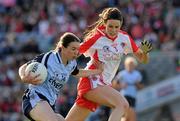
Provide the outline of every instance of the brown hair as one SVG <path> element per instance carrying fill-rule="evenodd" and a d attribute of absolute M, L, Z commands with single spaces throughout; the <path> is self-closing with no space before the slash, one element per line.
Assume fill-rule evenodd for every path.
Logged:
<path fill-rule="evenodd" d="M 107 22 L 107 20 L 111 19 L 118 20 L 121 22 L 122 25 L 123 19 L 122 15 L 119 9 L 115 7 L 109 7 L 111 8 L 107 8 L 102 11 L 103 12 L 99 14 L 99 19 L 94 23 L 87 28 L 84 34 L 84 39 L 86 39 L 93 35 L 98 27 L 103 25 L 103 24 Z"/>
<path fill-rule="evenodd" d="M 66 48 L 68 47 L 71 42 L 79 42 L 80 44 L 81 40 L 74 34 L 69 32 L 64 33 L 62 36 L 61 36 L 59 41 L 58 42 L 56 46 L 55 51 L 58 51 L 61 47 L 62 46 Z"/>

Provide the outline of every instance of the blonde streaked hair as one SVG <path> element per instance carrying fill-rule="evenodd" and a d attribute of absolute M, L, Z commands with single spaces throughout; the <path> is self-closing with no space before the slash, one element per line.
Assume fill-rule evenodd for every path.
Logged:
<path fill-rule="evenodd" d="M 131 56 L 129 56 L 125 58 L 124 65 L 127 65 L 132 62 L 136 67 L 138 65 L 138 61 L 133 57 Z"/>

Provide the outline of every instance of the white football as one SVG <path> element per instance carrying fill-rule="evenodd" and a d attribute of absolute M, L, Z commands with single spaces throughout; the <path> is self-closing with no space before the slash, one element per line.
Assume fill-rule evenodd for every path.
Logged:
<path fill-rule="evenodd" d="M 25 74 L 28 74 L 30 71 L 30 74 L 33 76 L 35 76 L 39 74 L 41 75 L 37 78 L 42 81 L 38 83 L 40 83 L 44 82 L 46 80 L 47 76 L 47 70 L 45 66 L 44 65 L 44 64 L 37 62 L 33 62 L 31 63 L 27 66 L 25 70 Z"/>

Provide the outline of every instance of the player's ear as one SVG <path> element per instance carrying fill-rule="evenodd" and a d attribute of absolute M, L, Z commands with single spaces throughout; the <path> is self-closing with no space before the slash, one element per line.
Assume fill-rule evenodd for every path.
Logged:
<path fill-rule="evenodd" d="M 61 49 L 65 49 L 65 48 L 62 44 Z"/>

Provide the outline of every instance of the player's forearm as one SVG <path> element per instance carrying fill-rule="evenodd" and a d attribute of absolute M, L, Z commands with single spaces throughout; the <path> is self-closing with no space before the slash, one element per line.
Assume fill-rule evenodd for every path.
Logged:
<path fill-rule="evenodd" d="M 76 77 L 87 77 L 92 75 L 96 75 L 102 73 L 102 71 L 97 69 L 89 70 L 80 69 L 78 75 L 77 73 Z"/>
<path fill-rule="evenodd" d="M 151 44 L 148 40 L 144 39 L 141 43 L 141 45 L 139 49 L 138 50 L 137 55 L 136 55 L 141 63 L 147 64 L 149 61 L 149 54 L 148 54 L 152 49 L 152 42 Z"/>
<path fill-rule="evenodd" d="M 141 52 L 140 58 L 140 62 L 144 64 L 147 64 L 149 61 L 149 53 L 147 53 Z"/>
<path fill-rule="evenodd" d="M 148 53 L 144 53 L 141 49 L 138 49 L 138 50 L 135 54 L 136 57 L 140 63 L 147 64 L 149 61 L 149 54 Z"/>

